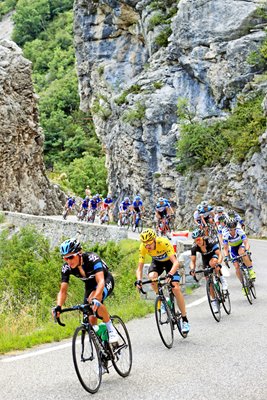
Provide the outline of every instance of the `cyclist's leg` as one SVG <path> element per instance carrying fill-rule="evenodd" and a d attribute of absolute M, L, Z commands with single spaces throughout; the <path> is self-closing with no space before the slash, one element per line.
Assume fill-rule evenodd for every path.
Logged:
<path fill-rule="evenodd" d="M 230 255 L 232 259 L 233 263 L 234 266 L 236 271 L 236 275 L 239 281 L 242 283 L 242 274 L 240 270 L 239 264 L 236 260 L 235 262 L 235 257 L 239 255 L 238 249 L 239 251 L 239 246 L 232 246 L 230 249 Z"/>
<path fill-rule="evenodd" d="M 215 253 L 209 262 L 209 266 L 213 268 L 215 268 L 216 275 L 218 276 L 222 285 L 222 289 L 226 291 L 228 289 L 228 285 L 226 279 L 223 275 L 221 269 L 221 267 L 217 265 L 218 261 L 218 257 Z"/>
<path fill-rule="evenodd" d="M 163 273 L 163 267 L 160 266 L 159 263 L 157 263 L 153 260 L 148 270 L 148 275 L 149 279 L 155 279 L 160 275 Z M 152 282 L 151 285 L 151 286 L 153 290 L 157 295 L 158 292 L 158 286 L 156 282 Z"/>

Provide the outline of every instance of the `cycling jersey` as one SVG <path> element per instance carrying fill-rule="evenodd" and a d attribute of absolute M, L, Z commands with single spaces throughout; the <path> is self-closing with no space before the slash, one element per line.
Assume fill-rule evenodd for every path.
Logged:
<path fill-rule="evenodd" d="M 97 209 L 97 206 L 98 204 L 96 200 L 91 199 L 90 201 L 90 205 L 93 210 Z"/>
<path fill-rule="evenodd" d="M 124 202 L 124 201 L 120 203 L 119 210 L 122 211 L 126 211 L 131 204 L 130 202 Z"/>
<path fill-rule="evenodd" d="M 219 214 L 217 212 L 214 217 L 214 221 L 215 223 L 219 222 L 218 218 L 221 216 L 223 216 L 227 219 L 229 219 L 229 217 L 227 213 L 224 212 Z"/>
<path fill-rule="evenodd" d="M 233 220 L 241 225 L 244 225 L 244 222 L 239 214 L 235 212 L 234 218 L 231 219 L 235 219 Z"/>
<path fill-rule="evenodd" d="M 201 223 L 201 219 L 199 213 L 199 212 L 200 211 L 196 210 L 193 215 L 194 220 L 195 220 L 200 224 Z"/>
<path fill-rule="evenodd" d="M 112 198 L 105 198 L 104 200 L 104 204 L 109 204 L 113 203 L 113 202 Z"/>
<path fill-rule="evenodd" d="M 68 208 L 71 208 L 75 203 L 75 199 L 74 201 L 71 197 L 69 200 L 68 198 L 67 204 Z"/>
<path fill-rule="evenodd" d="M 84 209 L 88 209 L 89 201 L 90 200 L 83 200 L 82 204 L 82 208 Z"/>
<path fill-rule="evenodd" d="M 207 206 L 209 207 L 205 207 L 208 209 L 206 211 L 203 207 L 202 210 L 200 211 L 200 215 L 204 217 L 205 218 L 209 217 L 210 213 L 213 212 L 213 207 L 211 206 Z"/>
<path fill-rule="evenodd" d="M 143 204 L 141 200 L 137 201 L 133 201 L 132 206 L 133 204 L 133 207 L 136 212 L 140 212 L 141 210 L 141 206 L 142 208 Z"/>
<path fill-rule="evenodd" d="M 164 211 L 168 212 L 167 211 L 168 206 L 169 208 L 169 204 L 168 202 L 164 200 L 164 202 L 162 205 L 159 201 L 156 205 L 156 211 L 160 212 L 160 213 Z"/>
<path fill-rule="evenodd" d="M 144 263 L 145 257 L 147 254 L 152 257 L 152 260 L 162 262 L 166 261 L 170 259 L 170 256 L 175 255 L 175 252 L 173 247 L 169 240 L 166 238 L 161 237 L 157 237 L 156 240 L 156 246 L 155 250 L 147 249 L 143 243 L 141 243 L 139 250 L 139 261 L 140 263 Z"/>
<path fill-rule="evenodd" d="M 243 241 L 247 239 L 247 237 L 245 233 L 242 229 L 238 228 L 235 230 L 235 234 L 233 237 L 230 233 L 228 229 L 224 230 L 223 233 L 223 244 L 227 244 L 232 247 L 236 247 L 241 245 L 243 242 Z"/>

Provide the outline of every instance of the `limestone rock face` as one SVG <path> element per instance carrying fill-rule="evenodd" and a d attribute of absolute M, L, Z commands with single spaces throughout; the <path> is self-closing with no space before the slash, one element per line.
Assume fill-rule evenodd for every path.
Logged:
<path fill-rule="evenodd" d="M 248 212 L 262 232 L 267 229 L 261 214 L 265 211 L 259 205 L 266 194 L 266 190 L 259 176 L 254 182 L 256 192 L 251 211 L 247 210 L 251 189 L 245 184 L 239 188 L 240 178 L 231 173 L 232 169 L 242 171 L 244 182 L 252 183 L 252 177 L 246 173 L 253 165 L 236 166 L 232 165 L 222 171 L 219 165 L 212 170 L 200 172 L 192 177 L 181 177 L 176 170 L 176 143 L 179 138 L 179 121 L 177 117 L 177 102 L 180 97 L 188 99 L 199 120 L 226 116 L 225 107 L 231 108 L 236 102 L 238 96 L 260 71 L 247 62 L 248 55 L 258 48 L 266 37 L 265 25 L 257 10 L 262 3 L 258 0 L 245 1 L 227 0 L 194 0 L 166 1 L 166 12 L 172 15 L 170 26 L 172 33 L 167 47 L 160 47 L 158 37 L 168 25 L 164 20 L 162 24 L 152 25 L 156 15 L 155 1 L 149 0 L 136 1 L 110 0 L 92 1 L 76 0 L 74 4 L 75 20 L 74 26 L 78 76 L 80 86 L 81 106 L 83 110 L 91 109 L 97 133 L 106 151 L 110 190 L 121 199 L 127 195 L 131 196 L 140 193 L 151 210 L 158 195 L 166 196 L 177 204 L 177 222 L 183 227 L 191 221 L 193 209 L 200 200 L 198 192 L 205 198 L 216 185 L 220 175 L 225 180 L 226 192 L 230 193 L 223 201 L 224 205 Z M 217 204 L 223 200 L 213 189 L 212 201 Z M 258 173 L 266 168 L 262 163 Z M 258 155 L 260 161 L 265 157 Z"/>
<path fill-rule="evenodd" d="M 0 44 L 0 163 L 0 180 L 1 184 L 0 209 L 35 214 L 56 214 L 62 211 L 62 203 L 65 197 L 58 187 L 51 184 L 45 174 L 45 168 L 43 158 L 43 136 L 38 124 L 37 100 L 33 90 L 31 75 L 31 63 L 22 56 L 22 50 L 13 42 L 4 39 Z"/>

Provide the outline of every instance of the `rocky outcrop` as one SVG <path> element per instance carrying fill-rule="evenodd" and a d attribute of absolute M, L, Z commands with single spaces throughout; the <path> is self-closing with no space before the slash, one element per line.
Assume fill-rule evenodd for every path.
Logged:
<path fill-rule="evenodd" d="M 157 2 L 150 0 L 134 1 L 112 0 L 92 1 L 76 0 L 74 5 L 75 17 L 75 41 L 82 110 L 91 109 L 97 133 L 106 151 L 110 190 L 121 198 L 126 195 L 142 194 L 147 207 L 153 205 L 157 196 L 162 195 L 170 198 L 178 205 L 177 222 L 184 226 L 189 223 L 194 206 L 203 198 L 212 198 L 214 203 L 221 203 L 247 213 L 250 222 L 254 220 L 254 228 L 264 234 L 266 227 L 262 214 L 265 210 L 260 205 L 267 191 L 260 177 L 251 179 L 254 158 L 243 165 L 231 165 L 222 170 L 220 165 L 211 170 L 202 171 L 191 177 L 181 177 L 176 170 L 176 143 L 179 138 L 179 122 L 177 118 L 177 99 L 182 98 L 188 99 L 198 118 L 226 117 L 225 107 L 231 108 L 236 102 L 237 96 L 260 70 L 246 62 L 248 55 L 260 46 L 266 36 L 264 21 L 256 11 L 263 2 L 258 1 L 210 0 L 185 0 L 160 2 L 162 10 L 154 6 Z M 173 30 L 167 47 L 160 47 L 158 37 L 166 28 Z M 210 190 L 223 178 L 226 198 L 217 194 L 216 190 Z M 262 163 L 259 171 L 265 171 L 264 156 L 256 155 Z M 256 185 L 253 202 L 248 201 L 252 192 L 251 185 Z M 241 177 L 236 177 L 232 170 L 242 171 Z M 158 17 L 162 12 L 162 23 L 155 23 Z M 171 17 L 164 20 L 164 13 Z"/>
<path fill-rule="evenodd" d="M 0 180 L 1 184 L 0 209 L 42 215 L 56 214 L 62 211 L 62 207 L 65 197 L 58 187 L 51 184 L 46 176 L 43 158 L 43 136 L 38 123 L 37 99 L 34 93 L 31 77 L 31 63 L 23 57 L 21 49 L 11 41 L 3 40 L 0 44 L 0 123 L 1 127 L 0 134 Z"/>

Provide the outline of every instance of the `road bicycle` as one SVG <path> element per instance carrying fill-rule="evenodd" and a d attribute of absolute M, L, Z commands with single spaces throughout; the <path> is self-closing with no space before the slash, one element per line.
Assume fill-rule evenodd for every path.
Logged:
<path fill-rule="evenodd" d="M 198 269 L 194 274 L 203 273 L 206 278 L 206 290 L 208 301 L 212 315 L 217 322 L 220 322 L 221 318 L 221 306 L 223 307 L 225 312 L 229 315 L 231 312 L 231 307 L 230 294 L 228 290 L 224 291 L 222 289 L 222 285 L 220 279 L 216 274 L 214 268 L 208 267 L 210 268 Z M 200 281 L 194 276 L 195 281 L 198 282 Z M 216 313 L 214 309 L 216 307 L 217 311 Z M 215 305 L 213 309 L 212 303 Z"/>
<path fill-rule="evenodd" d="M 256 290 L 254 282 L 254 279 L 250 278 L 249 273 L 248 267 L 245 265 L 243 261 L 243 257 L 247 255 L 250 257 L 250 252 L 245 251 L 245 254 L 231 258 L 229 261 L 233 263 L 237 261 L 239 265 L 241 276 L 241 282 L 243 290 L 249 303 L 252 305 L 253 301 L 253 298 L 256 299 Z M 226 264 L 228 264 L 227 261 Z"/>
<path fill-rule="evenodd" d="M 89 209 L 84 209 L 84 208 L 78 212 L 77 216 L 77 220 L 79 221 L 83 221 L 85 218 L 87 214 L 88 210 Z"/>
<path fill-rule="evenodd" d="M 106 209 L 103 215 L 100 220 L 100 221 L 101 224 L 105 224 L 105 222 L 108 226 L 110 221 L 109 213 L 109 209 Z"/>
<path fill-rule="evenodd" d="M 96 215 L 97 210 L 95 209 L 91 209 L 89 210 L 88 211 L 88 212 L 85 219 L 86 219 L 87 222 L 91 222 L 94 223 Z"/>
<path fill-rule="evenodd" d="M 124 227 L 128 229 L 129 229 L 129 228 L 131 224 L 129 213 L 130 212 L 123 212 L 122 214 L 122 218 L 118 220 L 118 224 L 120 227 Z"/>
<path fill-rule="evenodd" d="M 143 222 L 141 214 L 141 212 L 138 212 L 134 214 L 136 214 L 135 223 L 133 221 L 133 215 L 131 215 L 131 222 L 132 230 L 134 233 L 137 229 L 138 233 L 141 233 L 143 229 Z"/>
<path fill-rule="evenodd" d="M 156 322 L 160 337 L 163 343 L 166 347 L 170 349 L 173 345 L 174 337 L 174 330 L 177 329 L 182 337 L 185 338 L 187 337 L 187 333 L 182 332 L 182 318 L 181 313 L 177 305 L 176 299 L 172 291 L 173 284 L 166 282 L 166 277 L 159 277 L 154 279 L 142 281 L 142 285 L 153 283 L 157 283 L 158 287 L 158 293 L 155 300 L 155 316 Z M 147 294 L 141 287 L 140 291 L 144 294 Z"/>
<path fill-rule="evenodd" d="M 158 237 L 159 236 L 165 236 L 169 238 L 169 239 L 171 238 L 171 234 L 172 228 L 170 220 L 170 216 L 166 216 L 161 219 L 159 224 L 156 229 Z"/>
<path fill-rule="evenodd" d="M 131 371 L 132 363 L 132 350 L 130 338 L 126 326 L 120 317 L 115 315 L 111 316 L 111 320 L 117 332 L 119 339 L 118 343 L 110 344 L 108 341 L 108 335 L 100 336 L 95 332 L 89 321 L 88 315 L 91 305 L 87 304 L 79 304 L 72 307 L 61 310 L 61 314 L 66 312 L 79 311 L 83 314 L 81 325 L 77 327 L 74 333 L 72 341 L 72 351 L 73 361 L 76 373 L 81 384 L 86 391 L 93 394 L 99 390 L 102 380 L 103 373 L 109 373 L 109 369 L 113 366 L 118 374 L 123 377 L 127 377 Z M 60 318 L 55 316 L 55 322 L 62 326 L 66 325 L 61 322 Z"/>

